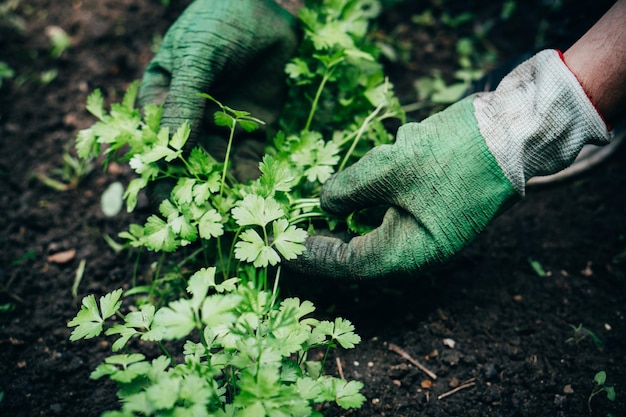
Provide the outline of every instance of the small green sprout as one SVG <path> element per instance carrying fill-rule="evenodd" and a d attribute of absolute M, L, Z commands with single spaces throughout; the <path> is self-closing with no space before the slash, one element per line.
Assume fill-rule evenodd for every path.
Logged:
<path fill-rule="evenodd" d="M 569 324 L 573 331 L 573 337 L 567 339 L 565 342 L 570 343 L 574 342 L 577 345 L 583 340 L 588 337 L 592 339 L 594 343 L 600 350 L 604 350 L 604 344 L 600 338 L 596 334 L 590 330 L 586 328 L 581 324 L 576 326 Z"/>
<path fill-rule="evenodd" d="M 67 150 L 62 156 L 63 162 L 61 167 L 51 170 L 49 174 L 41 173 L 33 173 L 34 177 L 40 181 L 45 185 L 57 191 L 68 191 L 76 188 L 81 180 L 94 169 L 90 158 L 81 158 L 72 156 Z"/>
<path fill-rule="evenodd" d="M 10 79 L 14 77 L 15 73 L 13 69 L 9 67 L 7 63 L 0 61 L 0 87 L 2 87 L 3 81 L 3 79 Z"/>
<path fill-rule="evenodd" d="M 45 31 L 51 43 L 51 48 L 50 53 L 52 57 L 56 58 L 60 58 L 63 54 L 71 45 L 71 39 L 67 32 L 60 27 L 56 26 L 48 26 Z"/>
<path fill-rule="evenodd" d="M 606 371 L 600 371 L 594 375 L 594 381 L 595 384 L 590 395 L 589 395 L 587 404 L 590 415 L 592 413 L 591 402 L 593 398 L 603 392 L 605 392 L 606 396 L 609 401 L 615 401 L 616 395 L 614 387 L 605 385 L 606 379 Z"/>

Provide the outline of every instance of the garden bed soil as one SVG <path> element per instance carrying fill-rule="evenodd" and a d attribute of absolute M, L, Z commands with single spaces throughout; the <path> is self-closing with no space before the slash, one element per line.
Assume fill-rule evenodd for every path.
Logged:
<path fill-rule="evenodd" d="M 585 416 L 595 373 L 604 369 L 618 397 L 611 403 L 602 394 L 592 401 L 593 416 L 626 416 L 626 280 L 624 274 L 626 243 L 626 150 L 622 149 L 595 169 L 569 181 L 528 190 L 527 197 L 495 221 L 483 234 L 450 262 L 417 280 L 395 279 L 373 282 L 285 281 L 284 293 L 312 300 L 318 307 L 318 315 L 351 319 L 364 341 L 354 349 L 337 351 L 329 361 L 326 372 L 362 381 L 367 401 L 361 410 L 345 411 L 329 406 L 321 410 L 329 416 Z M 77 312 L 81 297 L 129 286 L 135 260 L 125 252 L 114 253 L 102 235 L 115 236 L 132 222 L 142 222 L 149 213 L 145 200 L 135 213 L 106 218 L 100 210 L 100 195 L 112 181 L 130 181 L 129 167 L 113 165 L 106 172 L 96 168 L 74 190 L 56 191 L 35 178 L 35 174 L 53 175 L 77 132 L 95 122 L 84 109 L 87 94 L 100 87 L 109 103 L 118 101 L 130 82 L 139 78 L 152 55 L 155 36 L 164 33 L 185 5 L 175 2 L 166 9 L 158 0 L 21 0 L 12 15 L 13 29 L 4 20 L 0 29 L 0 59 L 16 71 L 13 79 L 5 80 L 0 90 L 0 396 L 1 416 L 95 416 L 118 406 L 114 383 L 89 380 L 89 374 L 110 352 L 110 343 L 99 339 L 70 343 L 67 323 Z M 491 18 L 497 23 L 487 37 L 503 61 L 542 42 L 568 42 L 585 31 L 611 4 L 605 1 L 566 1 L 558 12 L 549 8 L 558 2 L 535 1 L 520 2 L 508 22 L 500 20 L 501 4 L 451 0 L 444 2 L 411 2 L 385 13 L 378 22 L 380 38 L 395 39 L 396 46 L 409 45 L 406 58 L 388 67 L 403 101 L 412 101 L 412 80 L 437 68 L 448 75 L 455 66 L 455 41 Z M 450 16 L 473 10 L 476 23 L 453 30 L 437 21 L 432 27 L 416 27 L 410 17 L 435 4 L 444 4 Z M 59 58 L 50 57 L 46 27 L 61 26 L 71 37 L 71 47 Z M 590 336 L 574 344 L 572 326 L 583 325 L 604 342 L 601 349 Z M 438 376 L 434 381 L 393 348 L 399 347 Z M 81 261 L 85 261 L 85 272 L 74 297 L 71 290 Z M 140 276 L 148 271 L 149 255 L 139 264 Z M 50 257 L 70 250 L 68 260 Z M 41 75 L 56 75 L 46 83 Z"/>

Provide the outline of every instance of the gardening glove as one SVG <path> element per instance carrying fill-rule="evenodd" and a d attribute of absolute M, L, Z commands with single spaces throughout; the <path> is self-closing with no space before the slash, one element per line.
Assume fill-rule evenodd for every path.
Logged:
<path fill-rule="evenodd" d="M 345 215 L 358 210 L 382 205 L 388 208 L 380 225 L 370 233 L 353 238 L 347 242 L 331 237 L 313 236 L 306 240 L 307 250 L 289 266 L 307 275 L 340 278 L 372 278 L 398 274 L 415 274 L 430 266 L 442 263 L 460 250 L 473 239 L 499 214 L 524 195 L 526 181 L 534 176 L 554 173 L 570 165 L 585 143 L 609 143 L 611 134 L 574 76 L 565 65 L 559 51 L 547 50 L 537 54 L 517 67 L 503 79 L 495 91 L 470 96 L 422 122 L 405 124 L 398 131 L 395 144 L 376 147 L 352 166 L 330 178 L 322 188 L 321 203 L 324 210 L 337 215 Z"/>
<path fill-rule="evenodd" d="M 198 142 L 213 151 L 215 158 L 223 158 L 225 149 L 224 134 L 218 134 L 213 123 L 213 113 L 218 108 L 197 94 L 208 93 L 224 104 L 237 110 L 245 110 L 269 124 L 275 121 L 282 107 L 286 90 L 284 67 L 296 49 L 298 43 L 295 18 L 272 0 L 196 0 L 188 7 L 167 32 L 159 50 L 145 71 L 140 88 L 140 104 L 164 104 L 161 125 L 170 128 L 171 134 L 186 120 L 192 128 L 188 147 L 194 147 Z M 258 153 L 262 147 L 252 145 L 241 153 L 247 157 L 253 151 Z M 261 158 L 262 152 L 252 158 L 255 168 Z M 222 140 L 221 144 L 213 142 Z"/>

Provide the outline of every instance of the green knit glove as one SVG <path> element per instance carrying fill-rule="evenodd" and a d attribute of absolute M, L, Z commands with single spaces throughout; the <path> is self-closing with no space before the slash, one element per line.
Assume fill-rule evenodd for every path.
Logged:
<path fill-rule="evenodd" d="M 208 93 L 225 104 L 239 110 L 245 110 L 269 124 L 276 119 L 282 106 L 285 89 L 285 64 L 295 51 L 298 42 L 295 30 L 296 20 L 272 0 L 196 0 L 188 7 L 167 32 L 159 50 L 145 71 L 140 88 L 140 105 L 149 103 L 164 104 L 161 126 L 168 126 L 172 132 L 186 120 L 192 127 L 191 142 L 196 144 L 205 112 L 206 100 L 197 94 Z M 212 113 L 205 120 L 212 120 Z"/>
<path fill-rule="evenodd" d="M 352 238 L 349 242 L 330 237 L 314 236 L 307 239 L 307 251 L 290 265 L 306 275 L 342 278 L 373 278 L 396 274 L 414 274 L 429 266 L 441 263 L 456 253 L 472 240 L 499 214 L 523 195 L 526 180 L 533 176 L 553 173 L 569 165 L 586 142 L 607 143 L 611 135 L 576 79 L 563 63 L 557 51 L 550 50 L 542 52 L 519 66 L 503 80 L 495 91 L 468 97 L 420 123 L 409 123 L 399 129 L 395 144 L 374 148 L 354 165 L 330 178 L 323 186 L 321 199 L 323 210 L 343 216 L 367 207 L 383 206 L 388 207 L 381 225 L 368 234 Z"/>

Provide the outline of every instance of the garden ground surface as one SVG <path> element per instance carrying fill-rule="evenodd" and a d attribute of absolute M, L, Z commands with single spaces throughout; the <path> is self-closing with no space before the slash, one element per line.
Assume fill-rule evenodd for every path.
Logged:
<path fill-rule="evenodd" d="M 290 280 L 283 291 L 315 302 L 319 316 L 341 316 L 354 322 L 363 342 L 354 349 L 337 351 L 328 363 L 326 372 L 362 381 L 367 401 L 360 411 L 343 411 L 330 407 L 323 409 L 329 416 L 585 416 L 595 373 L 604 369 L 618 396 L 614 403 L 601 395 L 592 400 L 593 416 L 626 416 L 626 192 L 626 149 L 622 148 L 612 158 L 590 172 L 566 182 L 529 190 L 525 199 L 499 218 L 473 243 L 449 263 L 416 280 L 392 279 L 373 283 Z M 129 286 L 135 259 L 124 252 L 115 253 L 103 239 L 104 233 L 114 237 L 132 222 L 143 222 L 149 211 L 145 201 L 136 213 L 107 218 L 98 205 L 101 193 L 113 181 L 129 182 L 128 167 L 113 165 L 105 172 L 97 168 L 74 189 L 58 192 L 35 178 L 35 174 L 52 175 L 79 129 L 89 127 L 95 120 L 84 111 L 87 94 L 100 87 L 109 102 L 119 101 L 131 81 L 138 79 L 151 56 L 155 34 L 162 34 L 185 6 L 176 2 L 166 9 L 156 0 L 20 0 L 9 24 L 0 20 L 0 58 L 16 71 L 14 79 L 4 81 L 0 91 L 0 350 L 0 415 L 5 416 L 96 416 L 117 406 L 113 383 L 89 380 L 89 374 L 111 350 L 107 341 L 95 340 L 69 343 L 66 322 L 76 314 L 82 296 Z M 413 102 L 412 79 L 440 68 L 446 76 L 454 66 L 456 40 L 490 20 L 496 23 L 487 37 L 502 61 L 531 48 L 543 40 L 561 45 L 581 34 L 611 3 L 604 1 L 566 1 L 558 12 L 549 8 L 558 2 L 538 1 L 520 2 L 509 21 L 501 21 L 499 2 L 450 1 L 411 2 L 380 17 L 378 36 L 398 46 L 412 45 L 401 61 L 390 66 L 390 73 L 405 102 Z M 450 16 L 473 10 L 475 19 L 454 29 L 436 20 L 431 27 L 416 27 L 410 17 L 442 3 Z M 60 58 L 50 58 L 46 27 L 61 26 L 71 37 L 72 45 Z M 590 337 L 574 344 L 572 326 L 581 325 L 593 332 L 605 344 L 601 350 Z M 397 346 L 439 376 L 434 381 L 392 348 Z M 71 294 L 76 272 L 84 259 L 86 268 L 75 297 Z M 150 260 L 148 256 L 138 265 L 142 277 Z M 40 80 L 52 70 L 57 74 L 49 83 Z M 68 252 L 68 260 L 52 256 Z"/>

